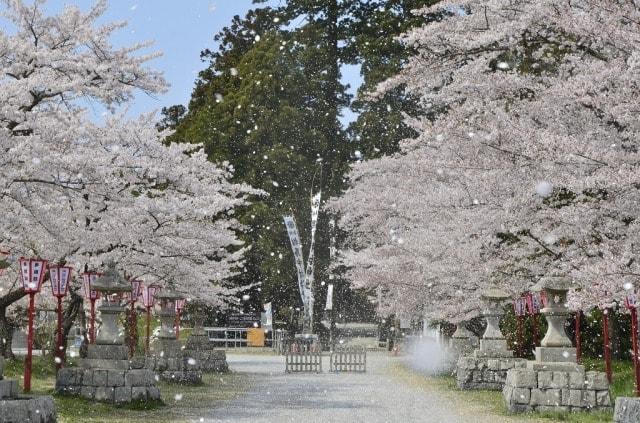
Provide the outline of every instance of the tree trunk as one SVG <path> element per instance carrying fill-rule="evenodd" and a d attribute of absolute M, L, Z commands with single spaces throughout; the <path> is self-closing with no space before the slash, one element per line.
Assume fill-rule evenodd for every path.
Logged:
<path fill-rule="evenodd" d="M 12 351 L 11 346 L 13 331 L 16 327 L 16 323 L 6 316 L 7 309 L 10 305 L 24 297 L 26 294 L 23 288 L 18 289 L 10 292 L 0 298 L 0 355 L 1 355 L 8 359 L 13 359 L 15 357 Z"/>

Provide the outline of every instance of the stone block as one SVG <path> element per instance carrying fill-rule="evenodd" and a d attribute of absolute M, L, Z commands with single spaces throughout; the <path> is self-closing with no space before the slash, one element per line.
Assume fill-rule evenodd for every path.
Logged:
<path fill-rule="evenodd" d="M 0 401 L 0 422 L 14 423 L 23 422 L 52 423 L 56 423 L 56 413 L 55 404 L 51 396 L 39 396 L 32 398 L 23 398 L 19 400 L 8 400 Z"/>
<path fill-rule="evenodd" d="M 145 357 L 141 356 L 137 356 L 130 359 L 130 368 L 133 369 L 140 369 L 145 368 Z"/>
<path fill-rule="evenodd" d="M 148 398 L 151 400 L 160 400 L 161 398 L 160 391 L 158 387 L 153 386 L 148 388 Z"/>
<path fill-rule="evenodd" d="M 146 401 L 148 397 L 147 396 L 148 391 L 146 387 L 142 386 L 135 386 L 131 388 L 131 395 L 132 401 Z"/>
<path fill-rule="evenodd" d="M 114 393 L 114 402 L 117 404 L 122 404 L 131 402 L 132 398 L 132 388 L 125 386 L 120 386 L 115 388 Z"/>
<path fill-rule="evenodd" d="M 560 363 L 565 362 L 572 363 L 576 363 L 576 348 L 570 347 L 536 347 L 535 354 L 536 362 L 541 363 Z"/>
<path fill-rule="evenodd" d="M 467 369 L 475 369 L 477 360 L 473 357 L 467 356 L 464 357 L 460 357 L 458 361 L 457 366 L 458 368 Z"/>
<path fill-rule="evenodd" d="M 93 372 L 93 384 L 91 385 L 98 387 L 104 387 L 108 386 L 108 371 L 106 370 L 96 370 L 94 371 Z"/>
<path fill-rule="evenodd" d="M 562 389 L 562 405 L 569 406 L 573 408 L 584 408 L 583 395 L 583 391 L 579 389 Z"/>
<path fill-rule="evenodd" d="M 560 413 L 564 412 L 568 412 L 570 411 L 570 407 L 564 406 L 546 406 L 542 405 L 536 407 L 536 411 L 541 412 L 556 412 Z"/>
<path fill-rule="evenodd" d="M 97 387 L 95 393 L 95 398 L 93 398 L 97 401 L 106 402 L 114 402 L 114 400 L 115 388 L 106 386 L 100 386 L 102 387 Z"/>
<path fill-rule="evenodd" d="M 596 391 L 592 390 L 582 390 L 583 407 L 590 409 L 596 407 L 597 403 L 596 398 Z"/>
<path fill-rule="evenodd" d="M 96 388 L 91 386 L 83 386 L 80 391 L 80 395 L 84 398 L 92 400 L 95 399 Z"/>
<path fill-rule="evenodd" d="M 529 405 L 531 398 L 531 390 L 527 388 L 513 388 L 513 393 L 512 391 L 511 397 L 514 403 L 518 404 Z"/>
<path fill-rule="evenodd" d="M 487 363 L 487 367 L 489 370 L 493 370 L 496 371 L 500 369 L 500 361 L 497 359 L 489 359 L 485 362 Z"/>
<path fill-rule="evenodd" d="M 604 372 L 590 371 L 585 373 L 585 388 L 589 389 L 598 390 L 609 390 L 609 385 Z"/>
<path fill-rule="evenodd" d="M 614 419 L 614 423 L 635 423 L 640 422 L 640 398 L 618 397 L 615 404 Z"/>
<path fill-rule="evenodd" d="M 610 395 L 609 390 L 603 390 L 601 391 L 596 391 L 596 405 L 599 407 L 610 407 L 611 405 L 611 399 Z"/>
<path fill-rule="evenodd" d="M 8 380 L 4 379 L 0 381 L 0 399 L 12 398 L 16 396 L 18 391 L 18 384 L 16 380 Z"/>
<path fill-rule="evenodd" d="M 533 388 L 537 387 L 537 379 L 536 372 L 531 370 L 525 369 L 512 369 L 507 372 L 506 384 L 513 387 L 524 388 Z"/>
<path fill-rule="evenodd" d="M 96 359 L 83 359 L 79 361 L 79 366 L 83 368 L 94 369 L 111 369 L 126 370 L 130 368 L 129 360 L 118 360 Z"/>
<path fill-rule="evenodd" d="M 535 388 L 531 390 L 531 398 L 530 405 L 535 406 L 550 406 L 554 407 L 561 406 L 562 401 L 560 389 L 541 389 Z"/>
<path fill-rule="evenodd" d="M 83 369 L 82 371 L 82 375 L 81 384 L 85 386 L 93 386 L 93 376 L 94 370 L 88 369 Z"/>
<path fill-rule="evenodd" d="M 151 371 L 147 369 L 133 369 L 125 373 L 125 385 L 135 387 L 142 387 L 150 385 L 154 383 L 153 375 Z"/>
<path fill-rule="evenodd" d="M 538 372 L 538 388 L 543 389 L 551 388 L 552 389 L 558 389 L 567 388 L 569 385 L 569 380 L 567 372 L 550 371 Z"/>
<path fill-rule="evenodd" d="M 76 369 L 72 368 L 63 368 L 58 371 L 56 378 L 56 387 L 63 388 L 67 386 L 78 384 L 76 382 Z"/>
<path fill-rule="evenodd" d="M 124 371 L 113 370 L 109 370 L 108 373 L 108 386 L 115 387 L 125 386 L 124 374 Z"/>
<path fill-rule="evenodd" d="M 110 345 L 92 344 L 88 346 L 87 354 L 87 358 L 90 359 L 115 360 L 128 360 L 128 350 L 126 346 L 118 345 Z"/>
<path fill-rule="evenodd" d="M 570 372 L 568 373 L 569 379 L 569 388 L 574 389 L 584 389 L 585 387 L 585 374 L 582 372 Z"/>

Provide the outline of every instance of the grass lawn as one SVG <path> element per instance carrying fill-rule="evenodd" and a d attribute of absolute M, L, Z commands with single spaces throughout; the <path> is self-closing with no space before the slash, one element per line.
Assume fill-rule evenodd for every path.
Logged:
<path fill-rule="evenodd" d="M 400 361 L 393 369 L 396 376 L 408 383 L 423 387 L 426 389 L 437 390 L 445 395 L 450 396 L 452 401 L 460 403 L 462 407 L 469 406 L 481 412 L 502 417 L 497 419 L 496 423 L 501 422 L 522 421 L 548 423 L 564 422 L 579 423 L 612 422 L 612 412 L 576 413 L 552 413 L 548 412 L 538 413 L 510 414 L 505 408 L 502 392 L 498 391 L 465 391 L 458 389 L 454 376 L 427 376 L 416 372 Z M 634 384 L 632 363 L 627 361 L 613 362 L 613 383 L 611 387 L 612 401 L 618 396 L 633 396 Z M 584 359 L 585 370 L 596 370 L 603 371 L 604 365 L 603 360 L 591 359 Z"/>
<path fill-rule="evenodd" d="M 233 399 L 243 394 L 251 386 L 247 376 L 230 373 L 228 374 L 203 374 L 203 383 L 198 386 L 183 386 L 164 383 L 159 384 L 164 405 L 153 404 L 146 408 L 140 404 L 118 407 L 113 405 L 98 403 L 78 398 L 58 395 L 54 395 L 58 413 L 58 422 L 64 423 L 104 422 L 117 423 L 126 423 L 143 421 L 166 422 L 180 422 L 199 421 L 201 417 L 210 416 L 221 402 Z M 52 365 L 38 357 L 34 357 L 33 367 L 32 392 L 36 394 L 47 394 L 52 395 L 55 382 L 55 373 Z M 22 383 L 23 360 L 5 361 L 5 376 L 12 379 L 17 379 Z"/>

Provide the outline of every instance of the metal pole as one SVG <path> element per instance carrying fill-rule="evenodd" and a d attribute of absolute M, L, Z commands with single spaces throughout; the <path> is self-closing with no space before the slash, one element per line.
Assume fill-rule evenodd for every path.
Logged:
<path fill-rule="evenodd" d="M 631 307 L 630 312 L 631 310 L 632 336 L 633 358 L 634 363 L 635 383 L 635 393 L 636 397 L 640 397 L 640 366 L 638 354 L 638 339 L 637 310 L 635 307 Z"/>
<path fill-rule="evenodd" d="M 56 363 L 56 369 L 59 369 L 63 367 L 64 354 L 63 351 L 63 337 L 62 322 L 63 318 L 62 313 L 62 297 L 58 295 L 57 300 L 57 329 L 56 352 L 53 356 L 58 358 L 58 360 Z"/>
<path fill-rule="evenodd" d="M 609 320 L 608 309 L 603 309 L 603 324 L 604 346 L 604 353 L 606 376 L 610 385 L 612 382 L 611 356 L 611 348 L 609 334 Z"/>
<path fill-rule="evenodd" d="M 30 298 L 29 300 L 28 323 L 27 350 L 27 354 L 25 359 L 24 372 L 24 384 L 23 389 L 24 393 L 29 393 L 31 390 L 32 359 L 32 353 L 34 334 L 33 326 L 34 312 L 35 305 L 34 302 L 35 293 L 29 293 Z"/>
<path fill-rule="evenodd" d="M 91 298 L 90 303 L 90 337 L 89 341 L 91 345 L 95 343 L 95 304 L 96 300 Z"/>
<path fill-rule="evenodd" d="M 581 362 L 581 321 L 582 311 L 578 310 L 575 317 L 575 335 L 576 351 L 576 355 L 577 363 L 580 364 Z"/>

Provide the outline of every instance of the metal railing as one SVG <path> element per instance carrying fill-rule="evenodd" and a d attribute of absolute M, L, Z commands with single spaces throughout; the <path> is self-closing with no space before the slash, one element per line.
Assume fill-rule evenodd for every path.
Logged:
<path fill-rule="evenodd" d="M 337 373 L 346 372 L 366 372 L 366 349 L 363 347 L 339 347 L 330 353 L 330 367 L 329 371 Z"/>

